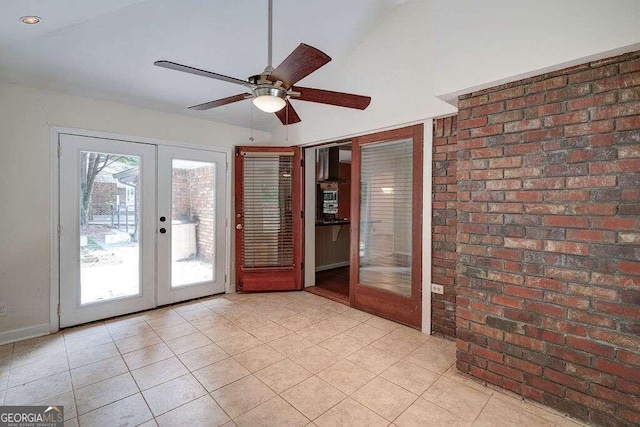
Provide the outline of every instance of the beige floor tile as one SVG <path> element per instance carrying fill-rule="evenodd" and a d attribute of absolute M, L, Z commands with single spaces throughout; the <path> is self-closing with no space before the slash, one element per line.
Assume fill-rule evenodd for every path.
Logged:
<path fill-rule="evenodd" d="M 187 323 L 187 321 L 177 314 L 172 312 L 171 314 L 149 320 L 147 320 L 147 324 L 154 330 L 176 326 L 182 324 Z"/>
<path fill-rule="evenodd" d="M 4 405 L 26 405 L 68 392 L 72 390 L 72 385 L 69 372 L 67 371 L 58 374 L 11 388 L 6 390 Z"/>
<path fill-rule="evenodd" d="M 342 314 L 355 320 L 357 320 L 361 322 L 365 322 L 373 317 L 374 316 L 370 314 L 350 307 L 348 309 L 342 312 Z"/>
<path fill-rule="evenodd" d="M 365 344 L 369 344 L 381 338 L 389 333 L 389 332 L 374 327 L 365 323 L 362 323 L 358 325 L 344 331 L 344 334 L 357 339 Z"/>
<path fill-rule="evenodd" d="M 138 388 L 132 377 L 128 372 L 109 379 L 80 388 L 75 390 L 77 410 L 78 414 L 84 414 L 98 408 L 139 392 Z"/>
<path fill-rule="evenodd" d="M 304 308 L 298 313 L 313 320 L 317 322 L 328 318 L 335 315 L 336 313 L 330 310 L 319 307 L 311 306 L 308 308 Z"/>
<path fill-rule="evenodd" d="M 365 322 L 365 323 L 380 329 L 387 331 L 392 331 L 402 326 L 398 323 L 389 320 L 374 316 L 373 316 Z"/>
<path fill-rule="evenodd" d="M 365 347 L 365 343 L 344 333 L 341 333 L 324 341 L 319 344 L 322 347 L 327 349 L 342 358 L 347 356 Z"/>
<path fill-rule="evenodd" d="M 337 329 L 333 326 L 323 321 L 299 330 L 296 333 L 311 342 L 317 344 L 326 340 L 342 332 L 344 330 Z"/>
<path fill-rule="evenodd" d="M 272 323 L 267 326 L 253 331 L 251 334 L 263 342 L 267 343 L 282 337 L 291 333 L 291 331 L 284 327 L 276 323 Z"/>
<path fill-rule="evenodd" d="M 205 300 L 201 302 L 202 305 L 207 307 L 215 311 L 220 310 L 224 308 L 236 307 L 238 305 L 229 299 L 230 294 L 224 297 L 217 297 L 209 300 Z"/>
<path fill-rule="evenodd" d="M 243 315 L 230 320 L 237 326 L 244 330 L 248 332 L 252 332 L 258 329 L 260 329 L 273 324 L 274 322 L 262 316 L 256 314 L 250 315 L 252 316 Z"/>
<path fill-rule="evenodd" d="M 420 395 L 439 378 L 439 375 L 404 360 L 403 359 L 382 373 L 380 376 L 402 387 L 415 394 Z"/>
<path fill-rule="evenodd" d="M 336 314 L 324 320 L 323 322 L 330 325 L 341 332 L 354 327 L 361 323 L 361 322 L 341 314 Z"/>
<path fill-rule="evenodd" d="M 449 378 L 441 377 L 421 396 L 431 402 L 436 404 L 463 419 L 470 421 L 474 420 L 491 397 Z"/>
<path fill-rule="evenodd" d="M 138 427 L 157 427 L 158 425 L 154 418 L 148 421 L 143 423 L 143 424 L 138 425 Z"/>
<path fill-rule="evenodd" d="M 250 375 L 217 390 L 211 393 L 211 395 L 231 418 L 235 418 L 267 401 L 276 395 L 273 391 L 254 376 Z"/>
<path fill-rule="evenodd" d="M 51 397 L 39 402 L 34 403 L 33 405 L 38 406 L 64 406 L 64 421 L 69 420 L 76 417 L 77 415 L 74 392 L 70 391 L 56 396 Z"/>
<path fill-rule="evenodd" d="M 198 331 L 195 327 L 188 323 L 183 323 L 171 326 L 164 328 L 155 329 L 155 331 L 160 337 L 163 341 L 167 341 L 194 333 Z"/>
<path fill-rule="evenodd" d="M 441 340 L 434 337 L 416 349 L 407 356 L 407 360 L 424 368 L 439 374 L 445 373 L 455 362 L 455 343 L 452 345 L 444 340 Z"/>
<path fill-rule="evenodd" d="M 48 355 L 64 352 L 66 352 L 65 342 L 62 333 L 55 334 L 34 338 L 18 342 L 12 347 L 13 365 L 16 365 L 16 360 L 35 358 L 39 356 Z M 27 360 L 23 363 L 29 363 Z"/>
<path fill-rule="evenodd" d="M 127 353 L 122 356 L 127 365 L 130 370 L 135 370 L 154 363 L 173 357 L 173 353 L 166 344 L 161 342 L 162 343 L 142 348 L 138 350 Z"/>
<path fill-rule="evenodd" d="M 81 351 L 90 347 L 114 342 L 108 330 L 105 327 L 105 329 L 90 335 L 83 337 L 74 337 L 65 339 L 65 344 L 67 352 L 70 353 Z"/>
<path fill-rule="evenodd" d="M 209 311 L 212 313 L 207 316 L 196 319 L 190 320 L 190 324 L 191 324 L 199 330 L 201 331 L 218 326 L 218 325 L 226 323 L 231 324 L 222 317 L 218 315 L 212 311 Z"/>
<path fill-rule="evenodd" d="M 115 344 L 111 343 L 107 343 L 89 348 L 85 350 L 68 354 L 69 367 L 73 369 L 81 366 L 86 365 L 117 356 L 120 354 Z"/>
<path fill-rule="evenodd" d="M 251 349 L 262 345 L 263 343 L 259 340 L 248 333 L 244 332 L 233 337 L 229 338 L 225 340 L 219 341 L 216 344 L 221 347 L 224 351 L 232 356 Z"/>
<path fill-rule="evenodd" d="M 96 426 L 107 425 L 123 427 L 136 426 L 145 422 L 151 419 L 152 415 L 142 396 L 138 393 L 95 410 L 80 416 L 79 421 L 80 425 L 85 426 Z"/>
<path fill-rule="evenodd" d="M 474 426 L 488 427 L 496 425 L 503 425 L 507 427 L 537 426 L 544 427 L 552 427 L 556 425 L 555 421 L 548 420 L 524 409 L 524 402 L 513 399 L 491 397 L 475 421 Z"/>
<path fill-rule="evenodd" d="M 214 326 L 207 329 L 201 331 L 210 338 L 213 342 L 217 342 L 231 338 L 241 334 L 246 333 L 242 329 L 223 319 L 221 322 Z"/>
<path fill-rule="evenodd" d="M 271 427 L 275 426 L 282 427 L 302 427 L 308 424 L 309 420 L 300 413 L 279 396 L 277 396 L 253 409 L 234 420 L 239 427 Z"/>
<path fill-rule="evenodd" d="M 300 314 L 295 314 L 290 317 L 281 320 L 275 321 L 280 325 L 292 331 L 296 331 L 311 325 L 315 323 L 315 321 L 307 317 Z"/>
<path fill-rule="evenodd" d="M 344 359 L 317 374 L 322 379 L 334 386 L 344 393 L 350 395 L 370 381 L 376 376 L 372 373 L 362 368 L 347 360 Z"/>
<path fill-rule="evenodd" d="M 255 375 L 268 386 L 276 392 L 281 393 L 288 389 L 312 376 L 312 374 L 301 366 L 288 359 L 282 361 L 256 372 Z"/>
<path fill-rule="evenodd" d="M 181 317 L 190 322 L 203 318 L 214 315 L 216 314 L 210 309 L 200 304 L 197 306 L 189 310 L 179 311 L 181 310 L 176 310 Z"/>
<path fill-rule="evenodd" d="M 176 316 L 177 314 L 170 305 L 166 307 L 164 307 L 152 310 L 147 311 L 142 313 L 144 321 L 149 321 L 158 319 L 162 317 Z"/>
<path fill-rule="evenodd" d="M 309 419 L 313 420 L 345 398 L 347 396 L 328 383 L 315 376 L 313 376 L 281 394 L 281 396 L 305 416 Z"/>
<path fill-rule="evenodd" d="M 77 418 L 73 418 L 65 421 L 64 424 L 65 427 L 77 427 L 79 426 Z"/>
<path fill-rule="evenodd" d="M 87 337 L 93 334 L 103 331 L 107 329 L 105 324 L 101 321 L 91 323 L 65 329 L 62 333 L 66 339 L 74 338 Z"/>
<path fill-rule="evenodd" d="M 270 320 L 274 322 L 278 322 L 291 317 L 297 313 L 282 307 L 279 304 L 277 307 L 268 309 L 262 311 L 262 314 Z"/>
<path fill-rule="evenodd" d="M 143 391 L 150 388 L 186 374 L 190 371 L 184 366 L 177 357 L 172 357 L 135 370 L 131 372 L 139 388 Z"/>
<path fill-rule="evenodd" d="M 215 344 L 210 344 L 179 355 L 177 356 L 190 371 L 194 371 L 227 358 L 230 356 Z"/>
<path fill-rule="evenodd" d="M 302 351 L 292 354 L 290 357 L 293 361 L 302 366 L 313 373 L 317 373 L 327 368 L 340 360 L 338 356 L 328 350 L 316 345 Z"/>
<path fill-rule="evenodd" d="M 117 327 L 110 327 L 109 330 L 111 336 L 114 341 L 122 340 L 128 338 L 138 335 L 147 334 L 154 331 L 146 322 L 141 321 L 131 324 L 120 325 Z"/>
<path fill-rule="evenodd" d="M 128 369 L 121 356 L 117 356 L 108 359 L 74 369 L 70 371 L 73 385 L 76 389 L 122 374 L 128 371 Z"/>
<path fill-rule="evenodd" d="M 306 339 L 296 334 L 290 334 L 269 343 L 269 345 L 273 348 L 286 356 L 290 356 L 295 353 L 306 349 L 314 345 L 313 343 Z"/>
<path fill-rule="evenodd" d="M 193 375 L 187 374 L 146 390 L 142 392 L 145 399 L 154 416 L 158 416 L 177 407 L 192 401 L 208 393 L 200 384 Z"/>
<path fill-rule="evenodd" d="M 421 344 L 420 342 L 414 339 L 396 335 L 393 332 L 371 343 L 372 346 L 393 355 L 401 358 L 406 356 L 417 349 Z"/>
<path fill-rule="evenodd" d="M 206 395 L 185 405 L 179 407 L 157 418 L 156 421 L 160 427 L 176 427 L 180 426 L 187 427 L 213 427 L 220 426 L 231 420 L 210 395 Z"/>
<path fill-rule="evenodd" d="M 67 359 L 64 355 L 60 354 L 59 356 L 51 358 L 40 363 L 35 363 L 19 366 L 11 369 L 9 375 L 7 386 L 9 388 L 51 376 L 69 370 Z"/>
<path fill-rule="evenodd" d="M 235 359 L 251 372 L 254 372 L 276 363 L 284 359 L 286 357 L 267 345 L 263 345 L 238 354 L 234 356 Z"/>
<path fill-rule="evenodd" d="M 162 342 L 162 340 L 154 331 L 145 333 L 120 340 L 114 341 L 119 350 L 122 354 L 127 353 L 141 349 L 147 347 L 158 344 Z"/>
<path fill-rule="evenodd" d="M 377 377 L 354 393 L 351 397 L 363 405 L 377 413 L 391 422 L 396 418 L 418 398 L 418 396 L 380 377 Z"/>
<path fill-rule="evenodd" d="M 228 358 L 193 372 L 193 374 L 204 387 L 210 392 L 229 384 L 250 374 L 251 373 L 233 358 Z"/>
<path fill-rule="evenodd" d="M 211 344 L 213 343 L 207 336 L 200 332 L 196 332 L 191 334 L 183 336 L 166 341 L 167 346 L 176 354 L 181 354 L 192 350 L 201 347 Z"/>
<path fill-rule="evenodd" d="M 389 424 L 387 420 L 350 398 L 347 398 L 323 414 L 318 419 L 314 420 L 314 424 L 320 427 L 333 427 L 338 426 L 361 427 L 384 427 Z"/>
<path fill-rule="evenodd" d="M 387 369 L 399 360 L 399 358 L 380 350 L 370 346 L 367 346 L 347 357 L 347 359 L 359 366 L 364 368 L 378 375 Z"/>
<path fill-rule="evenodd" d="M 446 410 L 421 398 L 416 401 L 393 422 L 398 426 L 403 427 L 427 426 L 440 427 L 468 427 L 472 425 L 472 422 L 466 421 Z"/>

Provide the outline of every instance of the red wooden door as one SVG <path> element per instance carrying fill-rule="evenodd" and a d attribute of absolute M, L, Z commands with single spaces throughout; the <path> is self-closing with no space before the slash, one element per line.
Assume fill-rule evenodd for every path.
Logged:
<path fill-rule="evenodd" d="M 301 151 L 300 147 L 255 147 L 243 146 L 236 147 L 235 160 L 236 291 L 274 291 L 302 289 L 302 268 L 303 228 L 302 205 L 302 172 Z"/>
<path fill-rule="evenodd" d="M 378 133 L 355 138 L 352 143 L 351 240 L 350 281 L 350 302 L 352 306 L 414 327 L 421 328 L 422 294 L 421 290 L 422 274 L 422 191 L 423 124 L 411 127 Z"/>

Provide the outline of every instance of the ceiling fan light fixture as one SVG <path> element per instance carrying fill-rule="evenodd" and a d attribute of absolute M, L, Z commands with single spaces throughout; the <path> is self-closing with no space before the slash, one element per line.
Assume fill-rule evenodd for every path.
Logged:
<path fill-rule="evenodd" d="M 28 25 L 34 25 L 40 23 L 41 19 L 40 17 L 36 16 L 24 16 L 20 18 L 21 22 Z"/>
<path fill-rule="evenodd" d="M 273 113 L 279 111 L 286 106 L 286 100 L 287 93 L 285 89 L 273 87 L 258 87 L 253 92 L 254 98 L 253 103 L 257 108 L 264 112 Z"/>

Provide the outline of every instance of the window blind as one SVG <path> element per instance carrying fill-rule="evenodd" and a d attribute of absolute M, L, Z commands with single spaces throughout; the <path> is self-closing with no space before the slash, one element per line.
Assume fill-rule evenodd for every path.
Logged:
<path fill-rule="evenodd" d="M 410 297 L 411 293 L 412 211 L 413 187 L 413 139 L 397 141 L 365 145 L 361 146 L 360 174 L 361 180 L 360 195 L 359 284 L 374 287 Z"/>
<path fill-rule="evenodd" d="M 242 264 L 244 268 L 276 268 L 291 267 L 293 263 L 293 208 L 292 177 L 293 157 L 289 155 L 263 155 L 258 156 L 248 155 L 243 158 L 243 231 Z"/>

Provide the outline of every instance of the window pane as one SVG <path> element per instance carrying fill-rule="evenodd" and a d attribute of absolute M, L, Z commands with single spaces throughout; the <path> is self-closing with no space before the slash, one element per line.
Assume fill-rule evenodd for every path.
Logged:
<path fill-rule="evenodd" d="M 381 289 L 411 297 L 412 207 L 413 164 L 413 141 L 408 139 L 394 142 L 365 145 L 361 148 L 361 180 L 359 262 L 359 284 Z"/>
<path fill-rule="evenodd" d="M 81 305 L 117 298 L 138 295 L 140 291 L 139 268 L 140 214 L 139 173 L 140 157 L 93 152 L 80 152 L 80 201 L 81 293 Z"/>
<path fill-rule="evenodd" d="M 243 174 L 243 214 L 244 218 L 242 264 L 246 268 L 291 267 L 293 263 L 293 213 L 292 172 L 293 156 L 246 156 L 243 161 L 244 165 Z"/>
<path fill-rule="evenodd" d="M 215 164 L 211 163 L 177 159 L 172 160 L 172 216 L 171 233 L 172 287 L 176 287 L 212 281 L 215 276 L 215 217 L 216 213 L 215 188 Z"/>

